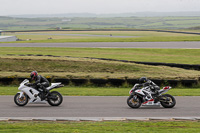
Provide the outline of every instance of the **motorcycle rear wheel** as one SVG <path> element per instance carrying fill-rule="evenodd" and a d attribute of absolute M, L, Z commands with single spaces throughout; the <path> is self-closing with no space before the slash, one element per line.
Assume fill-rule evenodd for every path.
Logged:
<path fill-rule="evenodd" d="M 164 96 L 163 94 L 161 98 L 163 99 L 163 98 L 167 100 L 168 101 L 160 101 L 161 105 L 165 108 L 172 108 L 176 105 L 176 101 L 174 97 L 168 94 L 165 94 Z"/>
<path fill-rule="evenodd" d="M 57 91 L 53 91 L 52 93 L 51 91 L 48 97 L 48 100 L 47 100 L 50 105 L 53 106 L 58 106 L 62 103 L 63 99 L 62 95 L 58 92 Z"/>
<path fill-rule="evenodd" d="M 138 96 L 134 102 L 133 97 L 133 95 L 130 95 L 127 99 L 127 103 L 129 107 L 134 108 L 139 108 L 141 106 L 141 102 L 142 103 L 140 98 Z"/>
<path fill-rule="evenodd" d="M 16 105 L 21 106 L 25 106 L 28 102 L 28 96 L 26 94 L 22 97 L 20 99 L 20 95 L 21 94 L 17 93 L 14 98 L 14 101 Z"/>

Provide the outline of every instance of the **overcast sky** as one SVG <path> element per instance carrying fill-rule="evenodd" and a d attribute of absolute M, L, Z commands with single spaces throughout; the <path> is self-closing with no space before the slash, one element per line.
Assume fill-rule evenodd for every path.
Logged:
<path fill-rule="evenodd" d="M 200 0 L 0 0 L 0 16 L 11 15 L 33 14 L 48 14 L 69 13 L 95 13 L 99 14 L 118 13 L 128 13 L 143 12 L 147 11 L 158 12 L 167 12 L 188 11 L 200 11 Z"/>

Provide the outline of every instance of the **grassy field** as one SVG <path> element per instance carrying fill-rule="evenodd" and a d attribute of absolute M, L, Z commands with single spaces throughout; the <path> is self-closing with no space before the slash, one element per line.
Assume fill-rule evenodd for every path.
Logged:
<path fill-rule="evenodd" d="M 23 54 L 32 54 L 37 55 L 35 54 L 47 55 L 62 56 L 83 57 L 89 57 L 106 58 L 124 60 L 134 61 L 155 62 L 175 63 L 184 64 L 200 64 L 200 53 L 199 55 L 200 50 L 198 49 L 154 49 L 130 48 L 41 48 L 19 48 L 15 47 L 12 48 L 0 47 L 0 56 L 4 56 L 8 54 L 18 54 L 16 55 Z"/>
<path fill-rule="evenodd" d="M 71 86 L 73 87 L 67 86 L 69 87 L 66 87 L 55 89 L 55 91 L 59 91 L 62 95 L 67 96 L 128 96 L 129 94 L 129 92 L 132 87 L 118 87 L 120 88 L 114 87 L 85 87 Z M 198 89 L 198 87 L 196 88 L 173 88 L 168 92 L 167 93 L 172 95 L 175 96 L 200 96 L 200 86 Z M 0 86 L 0 95 L 15 95 L 18 91 L 19 93 L 18 87 L 19 86 Z"/>
<path fill-rule="evenodd" d="M 200 122 L 198 121 L 179 121 L 175 122 L 169 121 L 159 121 L 161 122 L 155 121 L 122 121 L 124 122 L 118 121 L 108 121 L 106 122 L 0 122 L 0 132 L 3 133 L 12 133 L 16 132 L 25 133 L 29 132 L 30 133 L 39 133 L 43 132 L 54 133 L 59 133 L 63 132 L 70 133 L 86 133 L 91 132 L 102 133 L 106 132 L 107 133 L 114 133 L 112 132 L 119 133 L 131 132 L 138 133 L 142 132 L 145 133 L 158 133 L 162 132 L 169 133 L 173 132 L 174 133 L 196 133 L 200 132 L 200 127 L 199 129 Z"/>
<path fill-rule="evenodd" d="M 160 42 L 181 41 L 200 41 L 200 36 L 198 35 L 187 34 L 175 33 L 162 32 L 146 31 L 53 31 L 49 32 L 36 32 L 28 33 L 30 32 L 24 33 L 26 32 L 9 33 L 5 33 L 2 35 L 13 35 L 20 39 L 25 41 L 18 41 L 13 43 L 28 43 L 26 42 L 33 43 L 54 43 L 59 42 L 57 43 L 70 42 Z M 53 39 L 48 39 L 48 38 L 52 38 Z"/>
<path fill-rule="evenodd" d="M 87 59 L 82 57 L 87 57 L 108 58 L 113 59 L 134 61 L 155 62 L 177 63 L 186 64 L 200 64 L 199 49 L 125 49 L 109 48 L 105 49 L 101 48 L 41 48 L 21 48 L 5 48 L 1 47 L 0 50 L 0 72 L 1 70 L 0 77 L 27 77 L 31 71 L 36 70 L 41 74 L 47 77 L 51 77 L 56 78 L 56 77 L 67 78 L 128 78 L 138 78 L 144 76 L 151 78 L 164 79 L 197 79 L 200 75 L 200 71 L 182 69 L 163 66 L 154 66 L 131 63 L 127 63 L 112 61 L 104 61 L 93 59 Z M 47 55 L 62 56 L 60 57 L 34 56 L 18 56 L 21 54 Z M 12 56 L 7 54 L 17 54 Z M 65 56 L 72 56 L 70 57 L 63 57 Z"/>
<path fill-rule="evenodd" d="M 63 29 L 78 29 L 83 28 L 87 29 L 106 28 L 127 28 L 148 29 L 184 29 L 192 27 L 196 27 L 200 25 L 199 21 L 200 17 L 199 16 L 193 17 L 189 17 L 185 16 L 181 17 L 135 17 L 134 15 L 131 17 L 100 17 L 78 17 L 74 18 L 66 17 L 36 18 L 20 18 L 4 17 L 0 17 L 0 29 L 5 30 L 23 30 L 44 29 L 57 29 L 55 28 L 60 27 Z"/>
<path fill-rule="evenodd" d="M 128 63 L 109 61 L 104 61 L 93 59 L 78 58 L 48 57 L 40 57 L 34 56 L 36 57 L 29 56 L 25 57 L 17 56 L 1 56 L 0 65 L 0 77 L 27 77 L 32 70 L 37 70 L 41 74 L 46 77 L 57 78 L 57 77 L 62 78 L 100 78 L 104 79 L 111 78 L 139 78 L 145 75 L 150 78 L 159 79 L 195 79 L 200 76 L 200 72 L 193 70 L 187 70 L 179 68 L 174 68 L 163 66 L 152 66 L 132 63 Z"/>

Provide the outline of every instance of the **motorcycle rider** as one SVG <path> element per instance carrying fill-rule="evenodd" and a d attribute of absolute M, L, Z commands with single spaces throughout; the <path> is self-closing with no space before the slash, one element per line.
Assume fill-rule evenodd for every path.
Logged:
<path fill-rule="evenodd" d="M 141 87 L 145 87 L 149 86 L 150 90 L 150 91 L 154 92 L 154 95 L 155 93 L 158 97 L 159 93 L 158 90 L 160 90 L 160 87 L 156 85 L 153 81 L 150 80 L 145 77 L 141 77 L 139 80 L 139 83 L 141 83 L 137 86 Z M 149 101 L 149 100 L 153 99 L 151 93 L 151 92 L 148 94 L 144 93 L 146 94 L 145 99 L 145 101 Z M 153 101 L 156 102 L 157 102 L 157 100 Z"/>
<path fill-rule="evenodd" d="M 50 86 L 50 84 L 48 80 L 42 76 L 40 75 L 38 75 L 37 71 L 32 71 L 30 75 L 31 79 L 36 81 L 34 82 L 36 83 L 29 83 L 28 86 L 35 86 L 38 91 L 39 88 L 43 90 L 44 93 L 41 93 L 39 90 L 39 94 L 35 94 L 34 96 L 36 97 L 41 94 L 41 100 L 44 100 L 45 98 L 45 94 L 49 93 L 48 92 L 48 90 L 46 88 Z"/>

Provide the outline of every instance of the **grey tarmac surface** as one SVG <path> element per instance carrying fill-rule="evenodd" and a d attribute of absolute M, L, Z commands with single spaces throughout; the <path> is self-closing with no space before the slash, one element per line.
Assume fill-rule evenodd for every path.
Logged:
<path fill-rule="evenodd" d="M 63 96 L 64 100 L 62 104 L 57 107 L 53 107 L 48 104 L 27 104 L 26 106 L 22 107 L 15 105 L 14 100 L 14 96 L 0 96 L 0 118 L 11 117 L 27 117 L 31 118 L 35 117 L 46 117 L 69 118 L 76 118 L 81 117 L 88 118 L 95 117 L 100 118 L 113 117 L 117 118 L 126 117 L 132 118 L 139 117 L 143 118 L 146 117 L 166 117 L 170 118 L 175 117 L 180 118 L 189 117 L 200 117 L 200 106 L 199 102 L 200 100 L 200 96 L 176 96 L 175 98 L 177 102 L 176 107 L 169 109 L 161 107 L 142 107 L 138 109 L 132 109 L 128 106 L 126 102 L 127 96 Z"/>
<path fill-rule="evenodd" d="M 200 49 L 200 42 L 89 42 L 83 43 L 85 42 L 78 43 L 72 42 L 74 43 L 0 43 L 0 47 L 76 47 L 81 48 L 85 47 L 96 48 L 168 48 L 172 49 L 179 48 L 198 49 Z"/>

